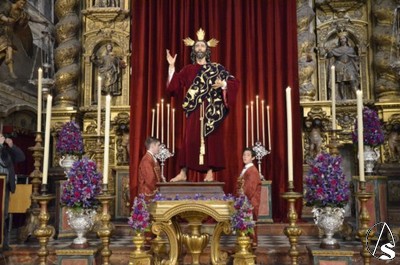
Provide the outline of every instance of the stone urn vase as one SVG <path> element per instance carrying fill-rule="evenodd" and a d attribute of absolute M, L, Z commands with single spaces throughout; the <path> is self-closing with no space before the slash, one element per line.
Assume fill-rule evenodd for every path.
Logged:
<path fill-rule="evenodd" d="M 78 157 L 73 155 L 67 154 L 62 156 L 59 162 L 59 164 L 64 170 L 65 174 L 68 174 L 69 170 L 71 169 L 74 162 L 78 160 Z"/>
<path fill-rule="evenodd" d="M 365 173 L 370 174 L 374 173 L 373 172 L 374 167 L 377 161 L 380 157 L 380 153 L 378 147 L 374 147 L 366 145 L 364 147 L 364 163 Z"/>
<path fill-rule="evenodd" d="M 91 230 L 93 226 L 96 213 L 96 210 L 92 209 L 88 209 L 78 208 L 80 209 L 73 208 L 69 208 L 66 212 L 68 219 L 68 223 L 72 229 L 76 232 L 77 236 L 73 241 L 74 246 L 75 245 L 83 245 L 87 244 L 86 234 Z"/>
<path fill-rule="evenodd" d="M 344 215 L 345 211 L 344 208 L 338 207 L 314 207 L 312 211 L 314 216 L 314 220 L 318 227 L 323 230 L 326 237 L 322 239 L 320 246 L 321 248 L 330 249 L 336 249 L 340 248 L 339 244 L 336 239 L 333 238 L 334 233 L 338 231 L 342 225 L 344 220 Z"/>

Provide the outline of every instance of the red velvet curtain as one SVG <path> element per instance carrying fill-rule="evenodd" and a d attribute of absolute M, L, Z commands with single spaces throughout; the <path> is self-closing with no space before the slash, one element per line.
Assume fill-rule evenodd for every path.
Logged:
<path fill-rule="evenodd" d="M 151 132 L 151 110 L 163 97 L 177 109 L 176 125 L 177 149 L 182 138 L 184 118 L 179 100 L 166 98 L 165 94 L 168 66 L 166 59 L 166 49 L 170 49 L 172 54 L 178 53 L 176 65 L 177 71 L 190 62 L 190 47 L 184 46 L 182 39 L 189 37 L 196 39 L 196 32 L 201 26 L 206 32 L 205 39 L 215 38 L 220 41 L 219 45 L 212 49 L 211 60 L 220 63 L 241 82 L 236 101 L 223 125 L 226 136 L 223 143 L 226 153 L 226 169 L 217 174 L 218 180 L 226 183 L 225 192 L 233 194 L 237 177 L 243 166 L 242 151 L 245 147 L 245 106 L 258 95 L 270 106 L 271 116 L 271 154 L 264 158 L 262 174 L 268 179 L 272 180 L 273 217 L 276 222 L 286 218 L 286 202 L 280 198 L 280 193 L 287 190 L 287 143 L 285 90 L 288 85 L 292 87 L 294 175 L 296 190 L 301 191 L 302 175 L 301 117 L 300 113 L 298 83 L 296 0 L 218 0 L 132 0 L 132 48 L 131 115 L 130 141 L 131 155 L 130 162 L 131 198 L 137 195 L 137 171 L 140 160 L 145 151 L 143 142 Z M 179 171 L 176 165 L 176 157 L 168 160 L 166 171 L 167 179 L 174 177 Z"/>

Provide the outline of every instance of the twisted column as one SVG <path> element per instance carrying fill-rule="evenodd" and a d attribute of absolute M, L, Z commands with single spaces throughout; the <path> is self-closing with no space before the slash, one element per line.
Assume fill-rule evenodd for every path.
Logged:
<path fill-rule="evenodd" d="M 55 13 L 59 20 L 56 26 L 56 41 L 58 45 L 55 51 L 55 64 L 57 69 L 58 69 L 55 75 L 55 90 L 54 105 L 57 107 L 77 107 L 78 91 L 78 80 L 80 72 L 80 68 L 78 63 L 81 46 L 78 34 L 80 31 L 80 21 L 76 11 L 80 0 L 57 0 L 55 4 Z"/>

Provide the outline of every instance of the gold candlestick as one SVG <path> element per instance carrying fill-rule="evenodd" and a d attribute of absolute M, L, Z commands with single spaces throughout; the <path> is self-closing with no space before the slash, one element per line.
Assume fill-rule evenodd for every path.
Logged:
<path fill-rule="evenodd" d="M 103 192 L 99 195 L 97 197 L 100 201 L 102 205 L 102 213 L 100 217 L 101 223 L 100 227 L 97 232 L 97 234 L 100 238 L 102 242 L 102 251 L 101 249 L 102 263 L 100 264 L 106 265 L 110 265 L 110 257 L 112 253 L 110 247 L 110 238 L 112 234 L 113 229 L 114 229 L 113 225 L 110 221 L 112 216 L 109 213 L 109 207 L 111 200 L 113 200 L 115 196 L 108 193 L 106 184 L 103 184 Z"/>
<path fill-rule="evenodd" d="M 287 215 L 289 223 L 289 226 L 285 227 L 284 232 L 289 239 L 290 244 L 289 255 L 291 258 L 291 265 L 298 265 L 298 260 L 299 252 L 297 249 L 298 237 L 301 235 L 302 231 L 296 224 L 297 218 L 298 220 L 298 215 L 295 209 L 295 201 L 300 198 L 302 198 L 302 194 L 297 192 L 293 192 L 293 183 L 291 180 L 289 183 L 289 191 L 281 194 L 281 197 L 288 201 L 288 211 Z"/>
<path fill-rule="evenodd" d="M 49 253 L 47 246 L 50 236 L 54 233 L 55 229 L 51 226 L 47 224 L 50 218 L 50 215 L 47 210 L 47 206 L 50 200 L 55 199 L 55 195 L 47 194 L 45 195 L 38 195 L 34 196 L 36 201 L 38 201 L 40 205 L 40 213 L 38 217 L 39 221 L 39 227 L 34 231 L 34 235 L 38 238 L 40 247 L 38 251 L 39 261 L 39 265 L 47 265 L 47 257 Z"/>
<path fill-rule="evenodd" d="M 336 156 L 340 155 L 340 153 L 338 149 L 341 145 L 338 139 L 339 139 L 336 134 L 342 130 L 335 129 L 331 129 L 330 132 L 330 141 L 328 145 L 327 146 L 329 149 L 331 155 Z"/>
<path fill-rule="evenodd" d="M 43 156 L 43 151 L 44 149 L 42 145 L 42 139 L 41 132 L 37 132 L 36 135 L 35 142 L 36 142 L 35 146 L 27 148 L 32 151 L 33 151 L 34 165 L 34 169 L 32 173 L 30 175 L 32 187 L 32 204 L 34 204 L 38 206 L 37 201 L 33 198 L 38 195 L 39 195 L 39 190 L 41 183 L 42 173 L 40 169 Z"/>
<path fill-rule="evenodd" d="M 25 242 L 28 238 L 30 234 L 31 236 L 37 227 L 38 222 L 39 224 L 38 218 L 40 211 L 38 202 L 36 198 L 39 194 L 40 184 L 41 186 L 42 173 L 40 169 L 43 157 L 43 153 L 44 149 L 42 145 L 42 132 L 36 132 L 35 145 L 27 148 L 34 153 L 32 155 L 34 159 L 34 169 L 30 175 L 32 187 L 31 204 L 28 210 L 27 220 L 29 220 L 27 224 L 21 228 L 18 237 L 21 242 Z"/>
<path fill-rule="evenodd" d="M 369 251 L 367 246 L 370 245 L 370 238 L 374 237 L 374 232 L 372 229 L 369 233 L 369 237 L 367 239 L 367 235 L 369 228 L 369 222 L 370 218 L 368 209 L 367 208 L 367 201 L 373 196 L 373 192 L 366 192 L 366 181 L 359 181 L 359 190 L 356 195 L 360 202 L 359 228 L 357 234 L 361 240 L 363 248 L 361 252 L 361 256 L 363 257 L 365 265 L 369 265 L 371 260 L 371 255 Z"/>

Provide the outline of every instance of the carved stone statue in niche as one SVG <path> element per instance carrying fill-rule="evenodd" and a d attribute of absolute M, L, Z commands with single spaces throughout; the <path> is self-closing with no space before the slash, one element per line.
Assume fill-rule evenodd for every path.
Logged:
<path fill-rule="evenodd" d="M 16 50 L 16 47 L 13 42 L 13 37 L 14 35 L 18 36 L 27 55 L 31 56 L 33 52 L 33 37 L 28 22 L 30 21 L 47 25 L 47 22 L 41 20 L 28 14 L 25 10 L 26 0 L 17 0 L 13 2 L 6 0 L 2 0 L 0 3 L 0 66 L 5 61 L 11 77 L 17 80 L 17 77 L 14 72 L 14 67 L 13 54 Z"/>
<path fill-rule="evenodd" d="M 338 46 L 332 49 L 327 51 L 326 56 L 328 58 L 330 58 L 327 71 L 329 73 L 328 86 L 332 90 L 333 88 L 331 83 L 330 70 L 332 65 L 336 66 L 335 67 L 335 90 L 337 86 L 338 93 L 335 92 L 337 99 L 341 100 L 356 99 L 356 92 L 359 87 L 360 83 L 359 66 L 359 57 L 354 47 L 350 46 L 349 41 L 348 34 L 346 31 L 338 32 Z"/>
<path fill-rule="evenodd" d="M 388 138 L 388 143 L 390 159 L 392 161 L 398 161 L 400 157 L 400 124 L 394 124 L 391 132 L 389 133 Z"/>
<path fill-rule="evenodd" d="M 113 44 L 109 43 L 105 44 L 105 50 L 104 54 L 98 55 L 94 53 L 91 57 L 91 62 L 98 67 L 98 73 L 101 78 L 102 86 L 101 84 L 102 93 L 103 95 L 107 94 L 111 94 L 113 96 L 118 96 L 122 94 L 122 69 L 126 68 L 126 63 L 121 57 L 114 54 L 113 49 Z M 104 49 L 100 48 L 100 51 Z"/>
<path fill-rule="evenodd" d="M 125 165 L 129 164 L 129 154 L 130 156 L 129 147 L 129 143 L 130 139 L 129 132 L 129 125 L 130 124 L 121 122 L 118 126 L 116 131 L 117 137 L 117 154 L 116 156 L 118 165 Z"/>
<path fill-rule="evenodd" d="M 314 157 L 321 152 L 322 142 L 323 144 L 323 139 L 321 134 L 322 122 L 320 119 L 314 119 L 312 122 L 308 121 L 305 126 L 311 129 L 308 136 L 309 144 L 309 153 L 311 157 Z"/>

